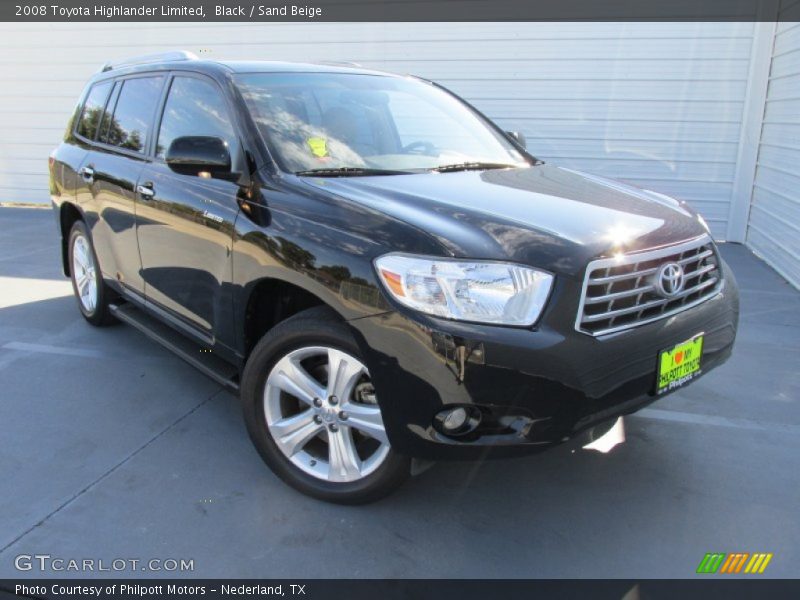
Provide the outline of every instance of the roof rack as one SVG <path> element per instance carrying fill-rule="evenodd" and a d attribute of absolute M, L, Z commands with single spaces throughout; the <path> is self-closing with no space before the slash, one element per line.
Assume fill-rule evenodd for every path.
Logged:
<path fill-rule="evenodd" d="M 315 61 L 315 64 L 330 66 L 349 67 L 362 68 L 364 67 L 360 63 L 349 61 L 329 61 Z"/>
<path fill-rule="evenodd" d="M 106 62 L 102 68 L 102 72 L 123 67 L 162 62 L 169 62 L 180 61 L 197 60 L 198 58 L 194 53 L 186 51 L 174 51 L 142 55 L 114 62 Z"/>

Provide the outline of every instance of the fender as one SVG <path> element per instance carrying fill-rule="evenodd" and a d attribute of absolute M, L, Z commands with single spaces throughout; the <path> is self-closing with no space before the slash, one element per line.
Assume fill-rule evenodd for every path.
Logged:
<path fill-rule="evenodd" d="M 256 176 L 261 183 L 245 202 L 250 206 L 239 211 L 234 226 L 232 246 L 232 282 L 234 323 L 243 323 L 250 296 L 257 285 L 268 279 L 289 283 L 308 292 L 335 311 L 346 321 L 379 314 L 392 310 L 375 273 L 372 261 L 383 253 L 400 249 L 411 252 L 442 256 L 448 255 L 442 244 L 427 232 L 416 230 L 409 236 L 409 224 L 316 186 L 308 186 L 295 177 L 278 177 L 262 169 Z M 239 348 L 244 349 L 244 342 L 241 338 L 236 341 Z M 235 327 L 241 336 L 242 327 Z"/>
<path fill-rule="evenodd" d="M 73 202 L 64 201 L 55 204 L 58 208 L 57 214 L 57 223 L 61 237 L 62 270 L 65 276 L 70 277 L 70 268 L 68 254 L 68 238 L 71 227 L 78 220 L 86 221 L 86 216 L 82 208 Z"/>

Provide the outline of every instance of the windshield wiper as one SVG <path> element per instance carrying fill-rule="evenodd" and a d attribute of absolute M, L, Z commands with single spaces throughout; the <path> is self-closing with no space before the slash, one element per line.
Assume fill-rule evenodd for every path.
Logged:
<path fill-rule="evenodd" d="M 337 168 L 323 168 L 300 171 L 295 172 L 295 175 L 302 176 L 331 177 L 367 176 L 378 175 L 392 175 L 409 174 L 409 171 L 381 169 L 364 168 L 358 167 L 339 167 Z"/>
<path fill-rule="evenodd" d="M 430 171 L 438 172 L 442 173 L 447 172 L 451 172 L 475 170 L 502 169 L 509 168 L 517 168 L 519 165 L 503 163 L 481 162 L 465 162 L 454 164 L 437 166 L 430 169 Z"/>

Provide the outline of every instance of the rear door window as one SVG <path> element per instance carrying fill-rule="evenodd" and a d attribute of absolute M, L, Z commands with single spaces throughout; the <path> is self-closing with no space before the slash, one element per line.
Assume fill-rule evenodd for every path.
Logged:
<path fill-rule="evenodd" d="M 98 140 L 102 142 L 107 142 L 108 136 L 109 124 L 111 120 L 113 111 L 117 101 L 122 82 L 119 81 L 115 82 L 102 119 L 98 135 Z"/>
<path fill-rule="evenodd" d="M 94 139 L 100 122 L 104 113 L 106 104 L 112 84 L 111 80 L 93 85 L 86 99 L 77 128 L 77 133 L 81 136 L 90 140 Z"/>
<path fill-rule="evenodd" d="M 150 127 L 159 99 L 164 78 L 159 76 L 127 79 L 123 81 L 112 115 L 101 137 L 100 141 L 132 151 L 145 153 Z"/>

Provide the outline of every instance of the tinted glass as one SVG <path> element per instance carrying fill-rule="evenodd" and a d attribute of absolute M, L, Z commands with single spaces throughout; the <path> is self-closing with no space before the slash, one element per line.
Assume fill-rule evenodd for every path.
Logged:
<path fill-rule="evenodd" d="M 134 151 L 143 152 L 147 142 L 146 136 L 158 102 L 163 79 L 162 77 L 149 77 L 124 80 L 112 117 L 108 125 L 108 130 L 103 132 L 102 141 Z"/>
<path fill-rule="evenodd" d="M 98 140 L 102 142 L 107 142 L 108 138 L 109 125 L 112 119 L 112 114 L 118 98 L 122 82 L 119 81 L 115 82 L 108 101 L 106 110 L 102 119 L 98 136 Z"/>
<path fill-rule="evenodd" d="M 93 85 L 87 97 L 77 129 L 78 134 L 89 139 L 94 139 L 98 125 L 102 117 L 112 83 L 111 81 Z"/>
<path fill-rule="evenodd" d="M 186 136 L 206 136 L 217 137 L 227 142 L 232 156 L 237 145 L 229 114 L 220 90 L 211 82 L 195 78 L 185 77 L 176 77 L 172 83 L 162 119 L 157 144 L 157 156 L 163 157 L 170 145 L 176 138 Z"/>
<path fill-rule="evenodd" d="M 522 166 L 526 164 L 523 157 L 507 140 L 456 98 L 429 84 L 408 78 L 336 73 L 270 73 L 237 75 L 237 83 L 262 136 L 287 169 L 293 171 L 347 167 L 415 171 L 468 162 L 487 162 Z"/>

